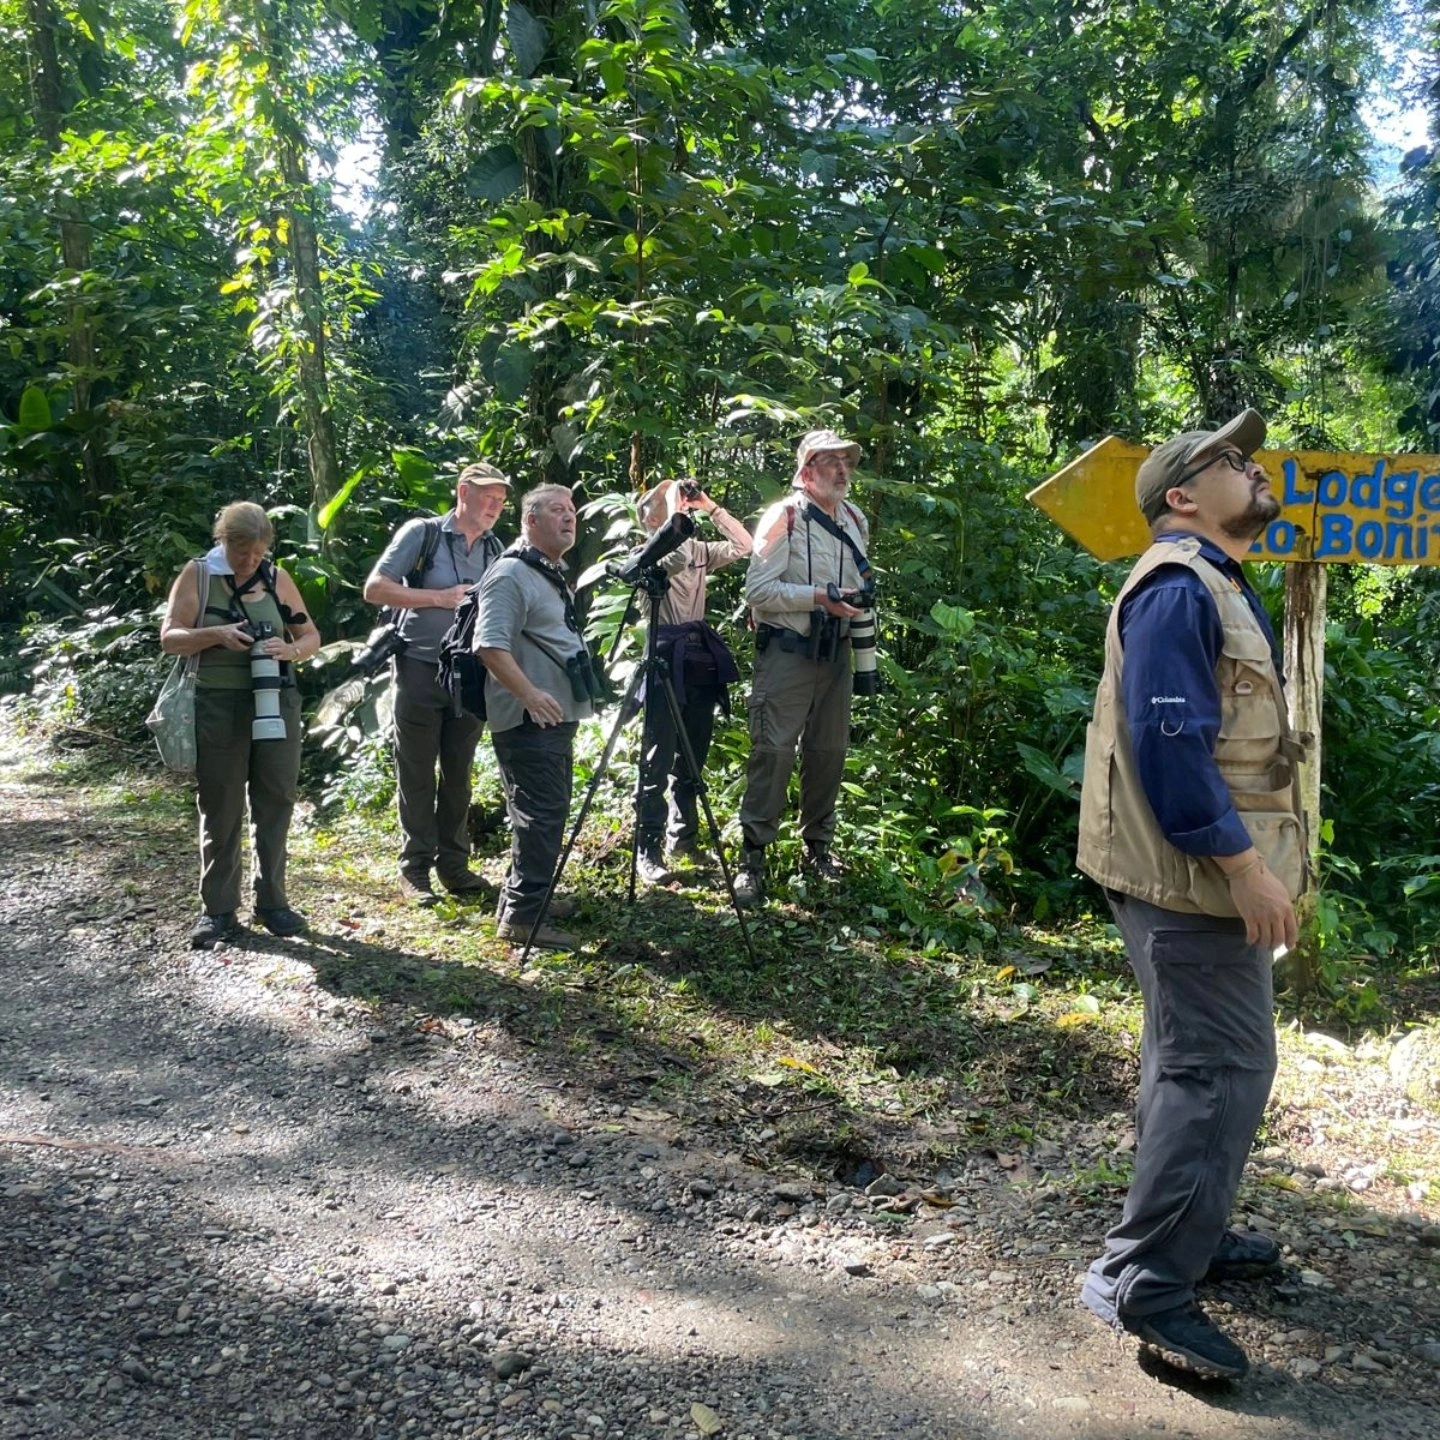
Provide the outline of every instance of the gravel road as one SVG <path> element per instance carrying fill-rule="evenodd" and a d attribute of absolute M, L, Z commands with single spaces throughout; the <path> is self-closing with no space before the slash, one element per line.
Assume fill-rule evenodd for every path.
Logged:
<path fill-rule="evenodd" d="M 498 1021 L 425 1022 L 373 1010 L 316 982 L 344 963 L 345 937 L 261 941 L 198 956 L 183 947 L 192 910 L 189 835 L 161 847 L 84 787 L 39 781 L 13 739 L 0 757 L 0 1214 L 0 1434 L 10 1440 L 209 1440 L 213 1437 L 654 1437 L 722 1433 L 737 1440 L 1040 1436 L 1433 1437 L 1440 1429 L 1439 1238 L 1416 1223 L 1361 1241 L 1352 1261 L 1331 1260 L 1326 1231 L 1298 1233 L 1293 1209 L 1255 1215 L 1297 1245 L 1283 1279 L 1233 1286 L 1214 1297 L 1216 1314 L 1249 1346 L 1258 1371 L 1240 1387 L 1175 1384 L 1097 1326 L 1076 1304 L 1077 1274 L 1106 1218 L 1051 1184 L 1012 1184 L 986 1160 L 947 1178 L 949 1205 L 898 1215 L 878 1198 L 802 1176 L 759 1173 L 728 1152 L 724 1129 L 696 1130 L 644 1098 L 523 1047 Z"/>

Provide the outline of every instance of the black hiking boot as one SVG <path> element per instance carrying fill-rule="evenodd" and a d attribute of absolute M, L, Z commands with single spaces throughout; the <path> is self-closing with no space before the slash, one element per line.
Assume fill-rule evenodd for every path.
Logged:
<path fill-rule="evenodd" d="M 1120 1323 L 1124 1330 L 1139 1339 L 1143 1347 L 1174 1368 L 1208 1379 L 1239 1379 L 1248 1372 L 1249 1363 L 1244 1351 L 1212 1322 L 1194 1301 L 1172 1309 L 1144 1316 L 1120 1316 Z"/>
<path fill-rule="evenodd" d="M 1273 1239 L 1260 1232 L 1251 1230 L 1241 1231 L 1227 1228 L 1203 1279 L 1209 1281 L 1220 1281 L 1256 1276 L 1275 1269 L 1281 1262 L 1281 1248 Z"/>
<path fill-rule="evenodd" d="M 239 924 L 235 910 L 218 914 L 204 913 L 191 931 L 190 946 L 197 949 L 211 949 L 239 936 L 244 928 Z"/>
<path fill-rule="evenodd" d="M 307 927 L 307 923 L 302 915 L 287 906 L 277 907 L 256 907 L 255 918 L 264 928 L 277 937 L 289 938 L 303 933 Z"/>

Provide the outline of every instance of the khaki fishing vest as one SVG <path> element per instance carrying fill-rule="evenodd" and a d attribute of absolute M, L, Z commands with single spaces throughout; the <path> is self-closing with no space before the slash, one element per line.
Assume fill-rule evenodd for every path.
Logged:
<path fill-rule="evenodd" d="M 1153 544 L 1137 563 L 1111 610 L 1106 639 L 1106 661 L 1087 735 L 1077 867 L 1104 886 L 1174 911 L 1232 917 L 1237 915 L 1225 876 L 1213 859 L 1185 854 L 1165 840 L 1139 780 L 1121 689 L 1124 656 L 1119 634 L 1119 618 L 1124 600 L 1157 569 L 1166 564 L 1185 564 L 1201 579 L 1216 602 L 1225 637 L 1216 673 L 1222 700 L 1221 725 L 1214 752 L 1216 763 L 1255 847 L 1294 899 L 1305 889 L 1307 858 L 1297 767 L 1305 748 L 1290 728 L 1281 684 L 1266 636 L 1236 584 L 1200 555 L 1198 539 Z"/>

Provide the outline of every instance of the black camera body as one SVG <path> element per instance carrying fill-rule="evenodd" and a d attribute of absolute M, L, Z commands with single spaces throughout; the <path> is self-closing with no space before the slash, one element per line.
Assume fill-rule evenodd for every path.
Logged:
<path fill-rule="evenodd" d="M 862 587 L 848 591 L 842 591 L 833 581 L 827 585 L 827 596 L 833 602 L 844 603 L 861 610 L 873 610 L 876 602 L 876 591 L 873 578 L 867 578 Z"/>
<path fill-rule="evenodd" d="M 394 623 L 388 622 L 378 626 L 371 631 L 364 645 L 354 656 L 351 663 L 351 673 L 371 678 L 393 657 L 403 654 L 408 647 L 408 642 Z"/>

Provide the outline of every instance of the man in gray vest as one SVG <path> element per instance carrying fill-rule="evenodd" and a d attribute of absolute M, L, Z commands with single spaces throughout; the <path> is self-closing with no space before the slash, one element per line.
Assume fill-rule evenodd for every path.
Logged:
<path fill-rule="evenodd" d="M 502 938 L 523 943 L 539 913 L 561 851 L 572 790 L 574 740 L 579 720 L 593 714 L 592 701 L 598 691 L 588 651 L 581 633 L 563 559 L 576 541 L 576 513 L 571 492 L 562 485 L 537 486 L 522 498 L 522 537 L 502 555 L 484 579 L 473 649 L 487 670 L 485 707 L 504 786 L 512 829 L 510 872 L 500 897 L 497 934 Z M 572 911 L 557 895 L 533 939 L 537 948 L 576 950 L 578 941 L 547 923 Z"/>
<path fill-rule="evenodd" d="M 1244 1352 L 1209 1319 L 1194 1299 L 1197 1282 L 1260 1272 L 1279 1263 L 1279 1247 L 1264 1234 L 1225 1228 L 1277 1064 L 1272 1009 L 1272 958 L 1298 940 L 1294 903 L 1304 885 L 1306 847 L 1297 772 L 1303 746 L 1288 724 L 1280 657 L 1269 619 L 1240 566 L 1255 539 L 1281 510 L 1264 470 L 1251 458 L 1265 438 L 1265 420 L 1249 409 L 1217 430 L 1187 432 L 1155 449 L 1138 470 L 1137 499 L 1154 537 L 1117 597 L 1107 630 L 1105 666 L 1087 739 L 1078 866 L 1104 887 L 1144 999 L 1135 1174 L 1122 1216 L 1084 1280 L 1082 1302 L 1106 1324 L 1132 1334 L 1171 1365 L 1210 1378 L 1238 1378 L 1249 1368 Z"/>
<path fill-rule="evenodd" d="M 848 625 L 865 613 L 835 595 L 861 589 L 869 575 L 867 521 L 847 495 L 862 448 L 831 430 L 809 431 L 799 442 L 791 495 L 765 511 L 757 531 L 744 591 L 755 623 L 757 653 L 749 713 L 752 747 L 740 813 L 744 850 L 735 886 L 737 903 L 751 908 L 764 900 L 767 848 L 777 836 L 798 745 L 801 754 L 800 817 L 808 870 L 823 880 L 839 879 L 844 871 L 830 851 L 836 824 L 836 808 L 849 741 L 852 670 Z"/>
<path fill-rule="evenodd" d="M 394 660 L 394 735 L 398 808 L 402 837 L 400 872 L 402 893 L 413 903 L 432 906 L 436 900 L 431 881 L 432 868 L 445 888 L 458 897 L 483 898 L 495 892 L 484 878 L 470 870 L 468 825 L 473 757 L 485 722 L 458 706 L 437 681 L 440 644 L 468 590 L 482 578 L 503 547 L 493 528 L 506 503 L 511 481 L 493 465 L 479 461 L 465 468 L 457 479 L 455 508 L 442 518 L 413 518 L 398 529 L 372 570 L 362 591 L 366 602 L 394 609 L 405 648 Z"/>

